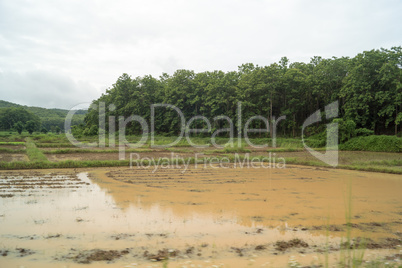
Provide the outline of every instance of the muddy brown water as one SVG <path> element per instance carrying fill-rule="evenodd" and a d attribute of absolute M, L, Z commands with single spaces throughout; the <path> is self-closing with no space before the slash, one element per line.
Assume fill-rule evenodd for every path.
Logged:
<path fill-rule="evenodd" d="M 365 237 L 369 248 L 364 252 L 367 260 L 398 254 L 400 250 L 402 219 L 402 177 L 397 175 L 297 166 L 288 166 L 284 169 L 241 168 L 228 165 L 221 169 L 216 166 L 191 165 L 185 171 L 184 166 L 177 168 L 109 168 L 70 170 L 22 171 L 0 171 L 0 267 L 162 267 L 160 260 L 170 257 L 168 267 L 244 267 L 248 266 L 285 267 L 292 258 L 305 265 L 323 263 L 325 256 L 325 248 L 329 248 L 329 260 L 335 263 L 341 259 L 339 249 L 348 229 L 345 215 L 351 205 L 351 237 Z M 351 189 L 351 202 L 348 193 Z"/>

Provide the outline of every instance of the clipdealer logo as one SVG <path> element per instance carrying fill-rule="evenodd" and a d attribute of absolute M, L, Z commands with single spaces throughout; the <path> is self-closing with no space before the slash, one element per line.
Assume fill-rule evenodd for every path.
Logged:
<path fill-rule="evenodd" d="M 223 146 L 216 143 L 216 136 L 221 133 L 226 133 L 229 138 L 227 145 L 231 147 L 241 147 L 243 139 L 251 148 L 268 148 L 268 144 L 257 145 L 252 143 L 249 137 L 249 133 L 270 133 L 272 138 L 272 147 L 276 148 L 276 134 L 277 126 L 279 122 L 286 119 L 286 116 L 280 116 L 277 120 L 274 116 L 272 122 L 260 115 L 252 116 L 243 124 L 241 101 L 238 103 L 236 114 L 236 125 L 245 127 L 238 128 L 237 135 L 235 135 L 234 121 L 226 115 L 215 116 L 212 120 L 214 122 L 222 120 L 227 122 L 227 127 L 215 130 L 212 134 L 211 121 L 204 116 L 198 115 L 191 118 L 187 121 L 183 113 L 178 107 L 168 104 L 154 104 L 150 106 L 151 111 L 150 124 L 142 117 L 137 115 L 132 115 L 128 117 L 120 116 L 111 116 L 107 117 L 109 129 L 106 132 L 106 105 L 103 101 L 98 104 L 91 104 L 90 109 L 98 110 L 99 114 L 98 142 L 88 143 L 83 143 L 77 140 L 73 135 L 71 129 L 71 125 L 72 119 L 77 110 L 82 109 L 87 103 L 79 104 L 71 109 L 65 119 L 65 133 L 67 138 L 74 146 L 82 148 L 95 147 L 106 147 L 106 133 L 108 133 L 108 146 L 112 148 L 116 148 L 116 133 L 118 137 L 119 160 L 125 160 L 126 154 L 126 148 L 139 148 L 145 145 L 150 135 L 150 148 L 164 148 L 176 146 L 184 137 L 190 146 L 197 148 L 207 148 L 211 145 L 217 148 L 223 148 Z M 330 123 L 326 125 L 327 132 L 325 153 L 320 153 L 314 150 L 307 145 L 304 138 L 304 130 L 310 125 L 321 121 L 321 111 L 318 110 L 305 120 L 302 127 L 302 140 L 304 148 L 311 154 L 318 159 L 334 167 L 338 166 L 338 123 Z M 161 145 L 156 144 L 155 139 L 155 110 L 160 108 L 169 109 L 175 111 L 180 119 L 180 134 L 172 143 Z M 142 133 L 140 140 L 134 144 L 129 142 L 126 137 L 126 126 L 132 122 L 136 122 L 141 125 Z M 159 159 L 159 160 L 144 158 L 141 161 L 139 154 L 134 154 L 135 158 L 130 154 L 130 167 L 135 160 L 136 165 L 160 165 L 157 163 L 166 163 L 173 160 Z M 199 145 L 194 143 L 190 137 L 192 133 L 211 133 L 210 144 Z M 326 119 L 331 119 L 337 117 L 339 112 L 339 105 L 337 100 L 325 107 L 325 113 Z M 257 129 L 250 128 L 250 124 L 257 119 L 264 123 L 265 128 Z M 196 120 L 203 121 L 206 128 L 198 129 L 191 128 L 192 123 Z M 111 103 L 108 107 L 109 111 L 113 111 L 117 108 Z M 268 161 L 264 160 L 253 158 L 251 162 L 262 161 Z M 282 168 L 286 165 L 281 157 L 279 162 L 283 162 Z M 276 157 L 269 156 L 269 163 Z M 249 155 L 245 155 L 244 158 L 250 160 Z M 179 163 L 185 163 L 184 158 Z M 192 160 L 195 165 L 199 159 L 196 161 Z M 277 165 L 269 165 L 273 168 Z M 235 157 L 239 157 L 237 153 Z M 118 126 L 117 130 L 114 128 Z"/>

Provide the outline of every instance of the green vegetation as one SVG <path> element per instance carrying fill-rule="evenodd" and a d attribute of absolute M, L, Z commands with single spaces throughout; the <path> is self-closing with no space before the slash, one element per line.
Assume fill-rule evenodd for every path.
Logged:
<path fill-rule="evenodd" d="M 0 142 L 0 145 L 25 145 L 25 142 Z"/>
<path fill-rule="evenodd" d="M 106 138 L 106 148 L 81 148 L 73 146 L 63 134 L 34 134 L 30 136 L 26 134 L 19 135 L 15 133 L 0 132 L 0 152 L 6 154 L 27 154 L 30 162 L 1 162 L 0 169 L 31 168 L 91 167 L 101 166 L 128 166 L 128 161 L 110 160 L 96 160 L 97 154 L 118 153 L 119 147 L 107 147 L 109 142 Z M 232 144 L 228 138 L 219 137 L 215 141 L 224 148 L 216 149 L 212 146 L 210 137 L 195 137 L 191 140 L 198 145 L 209 145 L 209 147 L 194 150 L 186 139 L 182 139 L 176 146 L 165 148 L 151 148 L 149 139 L 141 148 L 125 148 L 125 153 L 143 153 L 148 152 L 156 154 L 152 157 L 160 157 L 160 152 L 172 152 L 185 154 L 194 152 L 201 153 L 197 158 L 212 156 L 218 160 L 225 158 L 234 163 L 236 152 L 240 160 L 244 159 L 246 153 L 250 153 L 250 157 L 266 161 L 270 154 L 275 158 L 283 157 L 287 164 L 305 165 L 323 167 L 328 167 L 327 165 L 314 157 L 304 149 L 301 139 L 285 138 L 278 138 L 276 142 L 277 148 L 257 149 L 248 146 L 244 139 L 239 146 L 236 139 Z M 352 138 L 339 147 L 345 151 L 339 151 L 339 168 L 368 171 L 402 174 L 402 161 L 400 157 L 400 149 L 401 139 L 394 136 L 364 136 Z M 64 160 L 57 162 L 48 161 L 46 155 L 67 155 L 70 154 L 91 154 L 90 159 L 79 161 Z M 166 145 L 176 140 L 176 137 L 155 136 L 155 145 Z M 266 144 L 272 147 L 272 140 L 268 138 L 251 138 L 250 143 L 259 145 Z M 86 143 L 97 142 L 99 137 L 81 137 L 80 142 Z M 126 138 L 131 144 L 139 141 L 140 137 L 131 135 Z M 379 151 L 386 151 L 377 153 L 372 152 L 362 153 L 356 152 L 356 150 Z M 186 161 L 190 159 L 190 163 L 194 163 L 195 159 L 185 157 Z M 316 151 L 325 151 L 327 148 L 315 148 Z M 361 146 L 350 147 L 350 144 L 361 144 Z M 309 139 L 306 141 L 314 143 L 316 139 Z M 26 150 L 21 146 L 26 145 Z M 25 139 L 26 143 L 21 141 Z"/>
<path fill-rule="evenodd" d="M 324 113 L 324 107 L 334 101 L 339 100 L 340 107 L 339 116 L 334 120 L 340 124 L 340 140 L 343 142 L 355 136 L 375 134 L 398 134 L 401 128 L 402 114 L 402 71 L 400 67 L 402 60 L 402 47 L 365 51 L 352 58 L 348 57 L 324 59 L 320 57 L 313 57 L 309 63 L 291 62 L 284 56 L 279 62 L 266 66 L 256 66 L 250 63 L 241 65 L 237 71 L 227 72 L 218 71 L 197 73 L 190 70 L 178 70 L 172 75 L 162 74 L 159 79 L 149 76 L 132 78 L 126 74 L 121 75 L 109 90 L 98 99 L 93 101 L 94 104 L 105 103 L 107 108 L 111 103 L 117 108 L 112 111 L 106 109 L 105 117 L 118 115 L 126 118 L 131 115 L 140 115 L 150 125 L 151 105 L 159 103 L 171 104 L 179 108 L 187 120 L 196 115 L 202 115 L 211 121 L 211 129 L 207 130 L 204 120 L 195 120 L 189 128 L 206 130 L 205 136 L 209 136 L 216 131 L 230 126 L 229 120 L 216 116 L 225 115 L 234 121 L 234 132 L 238 133 L 250 117 L 260 115 L 274 123 L 274 116 L 286 115 L 286 119 L 277 123 L 277 135 L 282 136 L 300 136 L 303 123 L 309 115 L 320 109 Z M 177 112 L 170 108 L 158 107 L 155 110 L 155 133 L 173 136 L 179 133 L 181 123 Z M 98 134 L 99 111 L 91 108 L 85 118 L 85 125 L 75 128 L 76 134 Z M 315 124 L 305 129 L 306 135 L 317 135 L 325 132 L 325 124 Z M 142 130 L 140 123 L 132 122 L 127 125 L 127 134 L 140 134 Z M 249 128 L 266 129 L 267 127 L 261 119 L 251 121 Z M 242 125 L 237 125 L 237 103 L 242 102 Z M 268 137 L 266 132 L 248 133 L 256 138 Z M 326 144 L 315 144 L 315 148 Z M 219 136 L 224 136 L 228 133 L 222 132 Z M 105 121 L 108 129 L 108 120 Z M 322 118 L 327 118 L 322 113 Z"/>
<path fill-rule="evenodd" d="M 129 160 L 109 160 L 99 161 L 95 160 L 91 161 L 81 161 L 65 160 L 67 161 L 53 162 L 48 161 L 24 162 L 19 161 L 13 162 L 0 162 L 0 169 L 10 169 L 8 170 L 17 169 L 41 169 L 62 168 L 75 168 L 98 167 L 104 167 L 125 166 L 129 166 Z"/>
<path fill-rule="evenodd" d="M 359 137 L 353 138 L 349 140 L 345 143 L 340 145 L 339 147 L 341 150 L 360 151 L 388 152 L 402 152 L 402 138 L 391 136 L 379 135 L 381 136 L 370 135 L 372 136 Z"/>
<path fill-rule="evenodd" d="M 193 151 L 193 150 L 185 148 L 176 148 L 172 147 L 174 148 L 165 148 L 166 151 L 180 153 L 192 153 Z"/>
<path fill-rule="evenodd" d="M 104 167 L 125 166 L 129 166 L 129 160 L 86 160 L 80 161 L 68 160 L 57 162 L 46 161 L 42 159 L 43 160 L 36 160 L 28 162 L 6 162 L 0 161 L 0 169 L 35 169 L 58 168 L 69 168 L 92 167 Z M 378 166 L 369 164 L 353 165 L 339 165 L 338 168 L 362 171 L 380 172 L 385 173 L 402 174 L 402 170 L 399 163 L 396 167 L 388 163 L 382 166 L 381 162 L 377 162 Z M 331 168 L 323 162 L 307 160 L 294 157 L 285 157 L 284 159 L 286 164 L 304 165 Z M 214 160 L 218 161 L 222 159 L 228 159 L 232 164 L 235 161 L 243 161 L 246 157 L 240 154 L 237 158 L 232 154 L 227 155 L 214 156 Z M 187 163 L 191 164 L 195 164 L 195 159 L 191 157 L 177 160 L 179 164 Z M 253 156 L 253 160 L 255 161 L 268 162 L 267 156 Z M 144 165 L 151 165 L 154 163 L 144 161 Z M 198 157 L 201 161 L 198 163 L 203 163 L 202 158 Z"/>
<path fill-rule="evenodd" d="M 44 151 L 45 154 L 61 154 L 82 153 L 118 153 L 120 149 L 95 149 L 97 150 L 84 148 L 79 148 L 73 147 L 75 148 L 67 148 Z M 127 149 L 126 147 L 125 152 L 151 152 L 154 150 L 144 148 L 132 149 Z M 184 149 L 181 149 L 167 148 L 167 150 L 177 152 L 184 152 Z"/>
<path fill-rule="evenodd" d="M 76 148 L 73 144 L 69 143 L 38 143 L 37 146 L 39 148 Z"/>
<path fill-rule="evenodd" d="M 51 131 L 55 133 L 60 133 L 63 128 L 64 130 L 64 123 L 68 110 L 58 109 L 49 109 L 37 107 L 32 107 L 24 106 L 0 100 L 0 130 L 14 130 L 21 134 L 23 130 L 32 131 L 40 131 L 42 132 Z M 86 111 L 78 110 L 72 119 L 72 125 L 83 124 Z M 26 125 L 29 120 L 34 120 L 34 125 Z"/>
<path fill-rule="evenodd" d="M 31 113 L 20 107 L 16 108 L 17 107 L 6 108 L 0 109 L 0 130 L 11 130 L 15 129 L 20 135 L 24 129 L 28 130 L 31 133 L 39 129 L 41 122 L 39 117 Z"/>
<path fill-rule="evenodd" d="M 22 134 L 22 132 L 24 129 L 24 124 L 20 121 L 18 121 L 18 122 L 14 124 L 14 129 L 20 134 Z"/>
<path fill-rule="evenodd" d="M 27 151 L 24 149 L 17 149 L 5 148 L 1 148 L 0 146 L 0 153 L 24 153 Z"/>
<path fill-rule="evenodd" d="M 31 138 L 26 138 L 26 152 L 31 162 L 48 162 L 47 157 L 37 148 L 35 144 Z"/>
<path fill-rule="evenodd" d="M 363 261 L 364 253 L 364 244 L 356 246 L 352 241 L 351 231 L 352 227 L 352 189 L 351 182 L 349 179 L 347 194 L 347 200 L 345 200 L 345 204 L 346 234 L 346 240 L 347 241 L 343 242 L 343 237 L 341 241 L 340 260 L 340 265 L 343 267 L 357 267 L 361 265 Z"/>
<path fill-rule="evenodd" d="M 244 148 L 243 142 L 241 146 L 237 146 L 239 145 L 236 143 L 226 143 L 223 149 L 207 150 L 207 154 L 224 153 L 249 153 L 253 152 L 249 149 Z"/>

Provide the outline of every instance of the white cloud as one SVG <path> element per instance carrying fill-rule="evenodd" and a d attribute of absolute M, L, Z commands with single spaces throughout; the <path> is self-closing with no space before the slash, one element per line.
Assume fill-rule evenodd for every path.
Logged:
<path fill-rule="evenodd" d="M 11 101 L 22 105 L 35 106 L 49 108 L 60 108 L 69 109 L 78 104 L 86 102 L 89 103 L 100 93 L 87 82 L 76 82 L 67 76 L 60 75 L 59 73 L 54 73 L 43 71 L 33 71 L 28 73 L 5 72 L 0 73 L 0 91 L 2 98 L 7 101 Z"/>
<path fill-rule="evenodd" d="M 398 0 L 373 1 L 353 0 L 346 1 L 292 0 L 279 1 L 269 0 L 220 0 L 171 1 L 163 0 L 137 1 L 75 0 L 66 1 L 57 0 L 2 0 L 0 4 L 0 70 L 9 77 L 19 73 L 21 79 L 26 79 L 33 73 L 42 73 L 54 87 L 55 93 L 66 89 L 61 82 L 69 83 L 71 93 L 79 87 L 79 94 L 70 98 L 79 101 L 82 94 L 92 99 L 99 97 L 101 92 L 112 85 L 124 71 L 135 77 L 150 74 L 158 77 L 162 72 L 173 73 L 178 67 L 198 71 L 221 69 L 225 71 L 234 70 L 243 63 L 252 62 L 261 65 L 268 65 L 286 55 L 292 61 L 308 61 L 310 57 L 317 55 L 328 57 L 352 56 L 364 50 L 401 45 L 402 37 L 399 30 L 402 20 L 399 13 L 402 3 Z M 26 95 L 29 90 L 23 82 L 8 86 L 3 78 L 2 86 L 13 89 L 15 93 L 1 88 L 1 98 L 17 102 L 16 96 Z M 53 96 L 55 105 L 60 108 L 65 99 L 56 94 L 44 91 Z M 37 105 L 38 98 L 27 99 L 29 105 Z M 30 80 L 31 87 L 38 88 L 36 80 Z M 61 79 L 57 84 L 55 79 Z"/>

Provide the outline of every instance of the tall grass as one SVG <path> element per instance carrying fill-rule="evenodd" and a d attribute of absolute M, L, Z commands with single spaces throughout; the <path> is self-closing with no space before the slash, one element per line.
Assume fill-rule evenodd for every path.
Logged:
<path fill-rule="evenodd" d="M 27 169 L 43 169 L 64 168 L 76 168 L 99 167 L 110 167 L 125 166 L 129 166 L 129 160 L 106 160 L 102 161 L 98 160 L 89 161 L 85 161 L 65 160 L 67 161 L 53 162 L 47 161 L 25 162 L 21 161 L 11 162 L 0 162 L 0 169 L 4 170 Z"/>
<path fill-rule="evenodd" d="M 365 244 L 363 240 L 358 243 L 353 243 L 352 238 L 351 232 L 352 226 L 352 188 L 351 179 L 348 183 L 347 196 L 345 199 L 345 208 L 346 230 L 346 242 L 344 243 L 341 242 L 340 257 L 340 267 L 349 267 L 353 268 L 362 266 L 365 250 Z"/>
<path fill-rule="evenodd" d="M 358 165 L 355 164 L 351 165 L 339 165 L 335 168 L 361 171 L 378 172 L 383 173 L 398 174 L 402 174 L 402 170 L 400 167 L 396 166 L 375 166 L 363 164 L 364 165 Z M 325 163 L 318 160 L 315 161 L 311 160 L 306 160 L 301 158 L 293 157 L 284 157 L 286 164 L 304 165 L 309 166 L 315 166 L 322 167 L 333 168 Z M 383 161 L 379 161 L 380 163 Z"/>
<path fill-rule="evenodd" d="M 65 135 L 63 134 L 58 134 L 49 133 L 45 134 L 37 134 L 33 136 L 33 139 L 38 143 L 59 143 L 63 142 L 65 143 L 69 142 Z"/>
<path fill-rule="evenodd" d="M 192 153 L 193 151 L 193 150 L 186 148 L 177 148 L 173 147 L 171 148 L 165 148 L 166 151 L 180 153 Z"/>
<path fill-rule="evenodd" d="M 95 149 L 75 148 L 63 148 L 59 149 L 51 150 L 43 152 L 46 154 L 63 154 L 82 153 L 120 153 L 119 149 L 99 149 L 93 150 Z M 136 149 L 131 149 L 125 148 L 124 152 L 151 152 L 154 150 L 144 148 L 143 150 L 142 148 Z"/>
<path fill-rule="evenodd" d="M 402 166 L 402 159 L 394 159 L 390 160 L 386 160 L 372 161 L 360 163 L 357 164 L 361 165 L 373 165 L 390 166 Z"/>
<path fill-rule="evenodd" d="M 37 148 L 35 144 L 31 138 L 27 137 L 26 140 L 26 152 L 30 161 L 33 162 L 47 162 L 48 160 L 46 156 Z"/>
<path fill-rule="evenodd" d="M 4 148 L 0 148 L 0 153 L 26 153 L 26 150 L 24 149 L 18 149 Z"/>
<path fill-rule="evenodd" d="M 39 148 L 75 148 L 75 146 L 73 144 L 69 143 L 36 143 L 36 146 Z"/>
<path fill-rule="evenodd" d="M 358 151 L 363 151 L 386 152 L 402 152 L 402 138 L 394 136 L 390 136 L 380 135 L 381 136 L 374 135 L 366 136 L 356 137 L 349 140 L 345 143 L 339 145 L 339 149 L 343 150 Z"/>
<path fill-rule="evenodd" d="M 25 145 L 25 142 L 0 142 L 0 145 Z"/>

